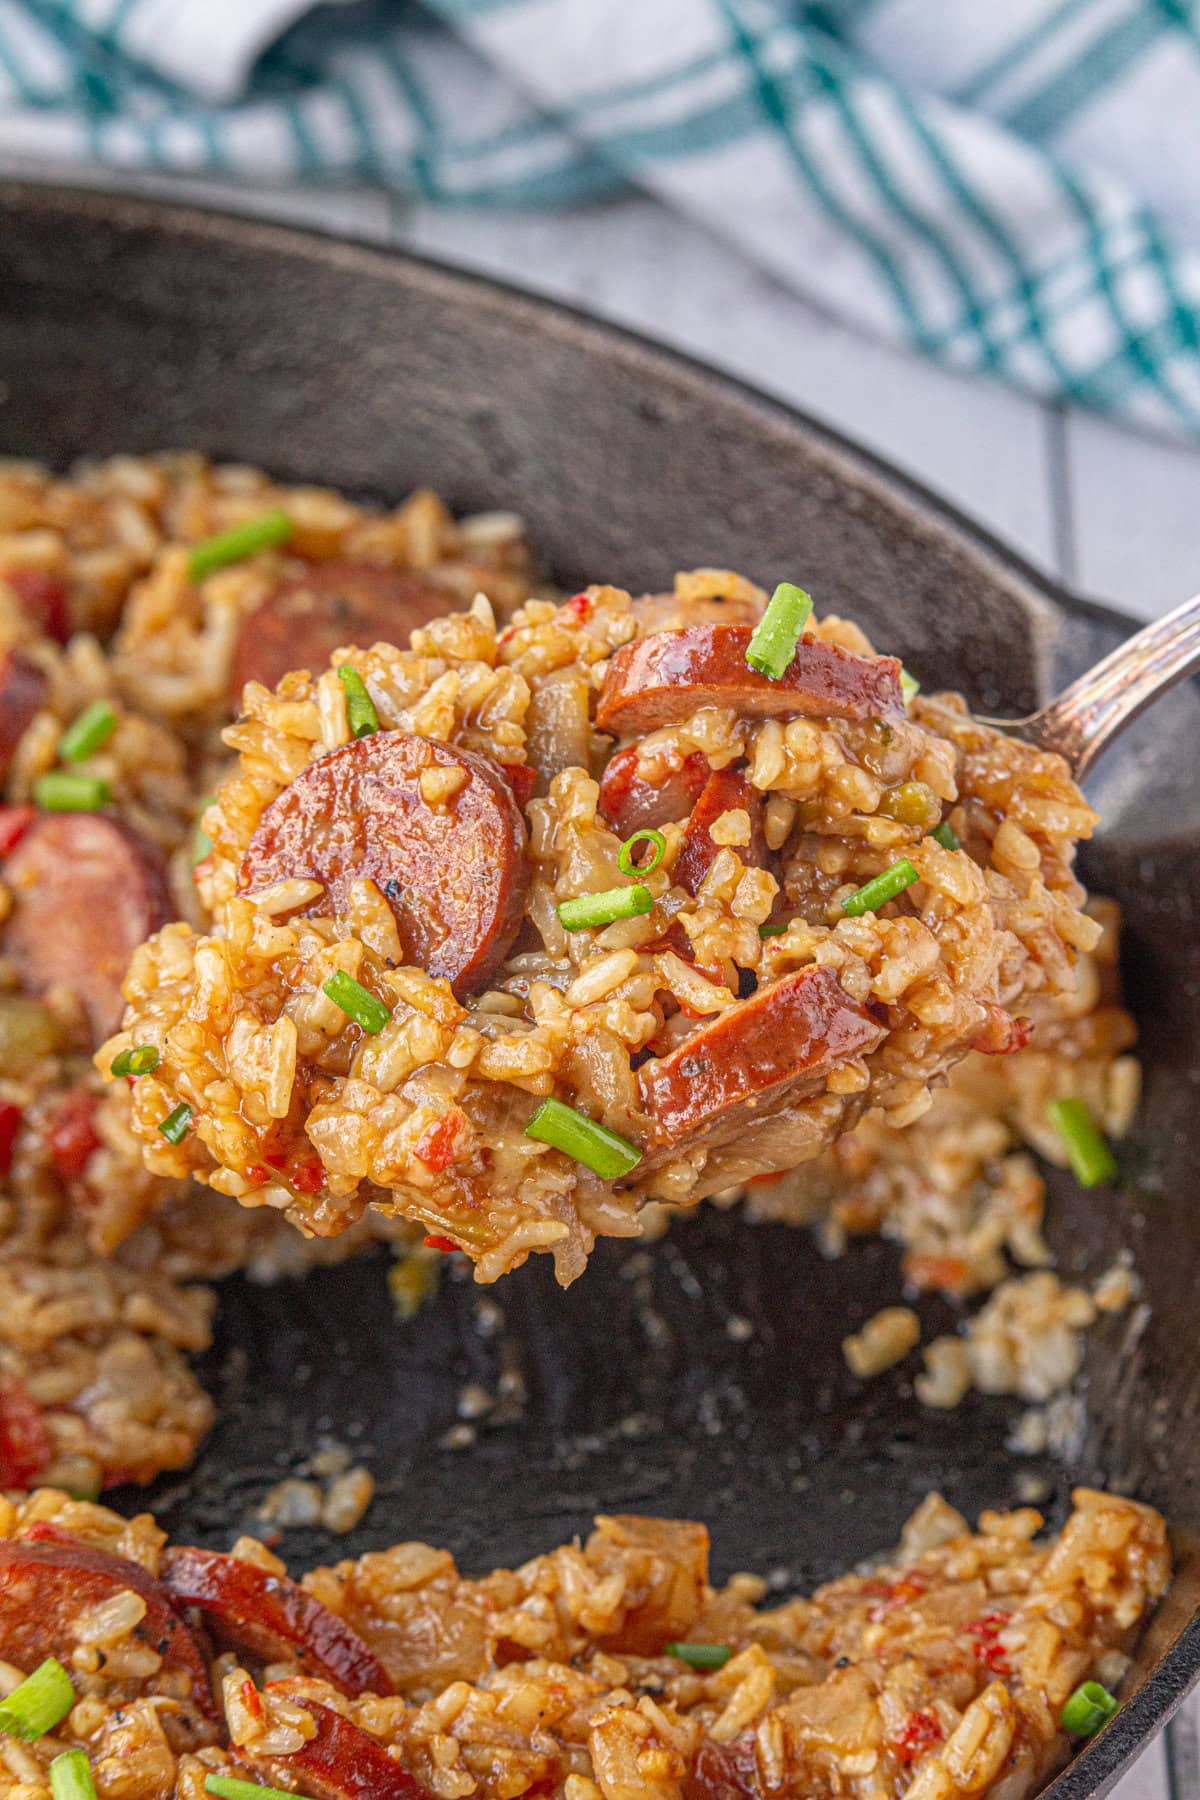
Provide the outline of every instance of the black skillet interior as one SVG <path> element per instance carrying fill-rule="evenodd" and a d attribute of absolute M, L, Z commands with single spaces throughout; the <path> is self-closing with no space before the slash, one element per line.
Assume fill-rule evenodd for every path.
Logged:
<path fill-rule="evenodd" d="M 916 1406 L 909 1367 L 867 1386 L 849 1377 L 839 1339 L 900 1289 L 895 1252 L 872 1242 L 825 1262 L 807 1236 L 708 1210 L 652 1246 L 603 1244 L 584 1280 L 564 1296 L 541 1261 L 485 1295 L 453 1276 L 418 1322 L 399 1323 L 387 1295 L 383 1254 L 270 1287 L 224 1283 L 216 1346 L 201 1369 L 222 1410 L 196 1468 L 148 1496 L 165 1524 L 182 1538 L 224 1546 L 269 1488 L 327 1439 L 345 1443 L 377 1476 L 378 1498 L 349 1539 L 296 1531 L 284 1546 L 295 1566 L 416 1536 L 450 1547 L 471 1570 L 526 1556 L 586 1527 L 596 1509 L 646 1510 L 703 1518 L 713 1531 L 717 1572 L 750 1567 L 801 1589 L 894 1540 L 906 1512 L 934 1485 L 969 1513 L 1020 1499 L 1031 1474 L 1045 1479 L 1055 1513 L 1076 1481 L 1110 1483 L 1160 1505 L 1180 1529 L 1184 1570 L 1140 1663 L 1137 1697 L 1055 1787 L 1060 1799 L 1103 1791 L 1195 1677 L 1200 1657 L 1189 1533 L 1200 1521 L 1200 1351 L 1191 1284 L 1200 965 L 1192 913 L 1200 812 L 1193 782 L 1196 694 L 1169 700 L 1103 770 L 1093 792 L 1107 819 L 1085 873 L 1127 909 L 1127 979 L 1142 1028 L 1148 1092 L 1115 1189 L 1087 1194 L 1055 1178 L 1050 1233 L 1066 1273 L 1092 1276 L 1132 1245 L 1147 1305 L 1090 1335 L 1077 1436 L 1059 1457 L 1013 1459 L 1004 1445 L 1018 1406 L 976 1397 L 946 1416 Z M 0 185 L 0 451 L 66 465 L 74 456 L 188 445 L 386 498 L 428 481 L 457 508 L 514 507 L 527 517 L 548 569 L 566 584 L 603 577 L 641 589 L 664 583 L 677 566 L 731 565 L 763 581 L 794 575 L 932 683 L 961 686 L 982 710 L 1016 712 L 1115 642 L 1124 628 L 1113 615 L 1068 603 L 960 519 L 818 427 L 718 377 L 547 305 L 423 264 L 299 234 L 169 207 Z M 508 1396 L 464 1447 L 455 1405 L 466 1382 Z M 953 1328 L 951 1309 L 931 1300 L 919 1306 L 929 1329 Z"/>

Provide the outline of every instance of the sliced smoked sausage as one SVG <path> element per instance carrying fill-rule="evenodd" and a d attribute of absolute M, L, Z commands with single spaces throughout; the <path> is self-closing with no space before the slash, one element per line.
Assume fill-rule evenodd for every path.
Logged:
<path fill-rule="evenodd" d="M 687 719 L 702 706 L 729 708 L 741 717 L 809 716 L 866 719 L 903 712 L 899 661 L 891 657 L 864 658 L 835 645 L 802 639 L 781 679 L 773 680 L 749 667 L 745 659 L 752 633 L 750 626 L 697 624 L 637 639 L 619 649 L 610 660 L 597 711 L 597 728 L 618 736 L 640 735 Z"/>
<path fill-rule="evenodd" d="M 0 782 L 7 777 L 22 736 L 45 703 L 48 690 L 48 678 L 39 666 L 16 650 L 0 656 Z"/>
<path fill-rule="evenodd" d="M 311 763 L 265 811 L 243 859 L 239 889 L 249 894 L 289 877 L 320 881 L 328 893 L 316 909 L 345 912 L 350 884 L 357 879 L 373 879 L 391 905 L 407 961 L 451 982 L 459 997 L 485 984 L 504 959 L 519 930 L 528 878 L 525 825 L 504 770 L 488 757 L 398 730 L 369 735 Z"/>
<path fill-rule="evenodd" d="M 304 668 L 316 676 L 326 669 L 334 649 L 355 646 L 367 648 L 379 641 L 406 647 L 411 630 L 456 607 L 454 592 L 418 573 L 365 562 L 336 561 L 313 565 L 302 575 L 280 583 L 261 606 L 243 619 L 231 663 L 229 692 L 237 700 L 246 682 L 253 679 L 273 688 L 287 673 Z"/>
<path fill-rule="evenodd" d="M 3 951 L 16 963 L 24 989 L 37 996 L 60 984 L 74 991 L 84 1005 L 97 1045 L 119 1028 L 123 1007 L 120 989 L 132 952 L 173 915 L 161 851 L 119 820 L 104 813 L 38 813 L 2 866 L 4 879 L 13 896 L 13 907 L 3 933 Z"/>
<path fill-rule="evenodd" d="M 638 830 L 653 828 L 688 817 L 712 772 L 707 758 L 697 752 L 688 756 L 679 769 L 667 771 L 659 781 L 651 782 L 640 773 L 638 748 L 632 745 L 615 753 L 609 760 L 600 779 L 599 812 L 623 839 Z"/>
<path fill-rule="evenodd" d="M 145 1603 L 145 1613 L 137 1628 L 139 1638 L 158 1652 L 164 1669 L 182 1678 L 194 1728 L 208 1738 L 219 1717 L 209 1684 L 206 1660 L 165 1589 L 140 1563 L 91 1547 L 50 1526 L 54 1537 L 18 1538 L 0 1544 L 0 1641 L 5 1659 L 30 1672 L 51 1655 L 70 1669 L 72 1651 L 80 1640 L 76 1633 L 87 1612 L 125 1590 L 133 1590 Z"/>
<path fill-rule="evenodd" d="M 652 1120 L 652 1146 L 663 1147 L 726 1140 L 791 1097 L 791 1090 L 815 1086 L 837 1062 L 874 1050 L 885 1036 L 885 1026 L 846 993 L 832 968 L 816 964 L 781 979 L 702 1026 L 669 1055 L 646 1062 L 637 1072 L 642 1107 Z"/>
<path fill-rule="evenodd" d="M 313 1800 L 432 1800 L 429 1790 L 394 1757 L 381 1742 L 338 1713 L 298 1692 L 295 1697 L 316 1722 L 316 1733 L 297 1751 L 287 1756 L 257 1756 L 250 1745 L 239 1746 L 238 1757 L 277 1782 L 282 1779 Z"/>
<path fill-rule="evenodd" d="M 322 1677 L 350 1697 L 369 1692 L 387 1696 L 393 1689 L 384 1668 L 353 1628 L 296 1583 L 234 1556 L 188 1547 L 167 1549 L 162 1562 L 163 1583 L 181 1605 L 197 1607 L 204 1613 L 218 1639 L 248 1649 L 268 1660 L 294 1655 L 305 1674 Z"/>
<path fill-rule="evenodd" d="M 747 867 L 767 867 L 769 855 L 763 825 L 764 804 L 762 794 L 750 784 L 744 773 L 732 766 L 711 773 L 692 810 L 673 872 L 674 881 L 695 896 L 720 847 L 711 837 L 711 827 L 724 813 L 734 810 L 746 811 L 750 822 L 750 838 L 748 844 L 735 846 L 738 855 Z"/>

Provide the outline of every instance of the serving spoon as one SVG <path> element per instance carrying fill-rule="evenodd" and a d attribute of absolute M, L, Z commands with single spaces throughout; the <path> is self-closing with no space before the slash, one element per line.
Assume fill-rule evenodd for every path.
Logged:
<path fill-rule="evenodd" d="M 1200 667 L 1200 597 L 1198 593 L 1126 640 L 1042 708 L 1018 720 L 979 717 L 980 722 L 1066 759 L 1076 780 L 1082 780 L 1110 744 L 1152 703 Z"/>

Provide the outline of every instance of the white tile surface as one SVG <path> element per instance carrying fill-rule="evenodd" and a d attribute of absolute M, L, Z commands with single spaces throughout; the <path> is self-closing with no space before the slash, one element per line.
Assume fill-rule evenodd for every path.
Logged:
<path fill-rule="evenodd" d="M 1076 554 L 1076 583 L 1084 593 L 1113 602 L 1142 617 L 1153 617 L 1200 589 L 1200 449 L 1143 438 L 1123 431 L 1093 415 L 1076 410 L 1066 416 L 1066 446 L 1069 500 Z"/>

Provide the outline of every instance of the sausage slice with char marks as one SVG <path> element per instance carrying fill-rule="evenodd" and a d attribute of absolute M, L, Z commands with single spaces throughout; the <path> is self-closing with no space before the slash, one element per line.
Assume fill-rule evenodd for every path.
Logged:
<path fill-rule="evenodd" d="M 454 592 L 418 573 L 377 564 L 346 560 L 313 565 L 302 575 L 282 582 L 257 609 L 242 620 L 230 670 L 230 693 L 236 700 L 251 678 L 273 688 L 291 671 L 306 669 L 315 676 L 327 669 L 333 650 L 353 646 L 368 648 L 379 640 L 406 647 L 410 631 L 458 605 Z"/>
<path fill-rule="evenodd" d="M 328 892 L 313 910 L 344 913 L 352 881 L 373 879 L 393 908 L 406 961 L 450 982 L 459 998 L 485 984 L 503 961 L 521 926 L 528 876 L 525 824 L 504 769 L 487 756 L 401 731 L 379 732 L 346 745 L 310 764 L 265 811 L 241 864 L 240 891 L 249 894 L 288 877 L 320 881 Z M 426 775 L 426 790 L 443 786 L 447 796 L 431 805 L 421 785 Z"/>
<path fill-rule="evenodd" d="M 89 1546 L 55 1528 L 53 1537 L 19 1538 L 0 1544 L 0 1641 L 5 1659 L 28 1671 L 52 1655 L 70 1670 L 72 1649 L 82 1641 L 76 1634 L 87 1612 L 125 1590 L 133 1590 L 145 1604 L 146 1612 L 137 1629 L 139 1638 L 161 1655 L 163 1668 L 188 1682 L 187 1705 L 194 1716 L 188 1722 L 196 1735 L 210 1742 L 219 1717 L 209 1684 L 206 1660 L 163 1585 L 139 1563 Z"/>
<path fill-rule="evenodd" d="M 669 1149 L 696 1144 L 720 1144 L 795 1097 L 795 1091 L 811 1086 L 814 1091 L 837 1062 L 875 1050 L 885 1035 L 885 1026 L 844 991 L 833 969 L 816 964 L 782 978 L 700 1028 L 668 1055 L 645 1063 L 638 1072 L 641 1105 L 652 1121 L 651 1149 Z"/>
<path fill-rule="evenodd" d="M 248 1745 L 238 1747 L 238 1757 L 277 1782 L 281 1777 L 313 1800 L 433 1800 L 428 1790 L 378 1740 L 334 1710 L 297 1693 L 295 1697 L 316 1722 L 316 1733 L 298 1751 L 285 1756 L 260 1756 Z"/>
<path fill-rule="evenodd" d="M 268 1660 L 293 1654 L 307 1674 L 321 1676 L 348 1696 L 369 1692 L 387 1696 L 393 1689 L 383 1666 L 351 1626 L 293 1581 L 233 1556 L 190 1547 L 179 1547 L 166 1550 L 162 1565 L 163 1583 L 181 1605 L 199 1608 L 207 1617 L 217 1638 L 245 1647 Z"/>
<path fill-rule="evenodd" d="M 729 708 L 741 717 L 764 718 L 794 715 L 866 719 L 902 713 L 901 666 L 895 657 L 864 658 L 832 644 L 802 639 L 784 675 L 777 682 L 749 667 L 745 660 L 752 633 L 750 626 L 698 624 L 634 640 L 617 651 L 610 661 L 597 711 L 597 728 L 618 736 L 640 735 L 687 719 L 702 706 Z"/>
<path fill-rule="evenodd" d="M 7 777 L 22 736 L 45 703 L 48 691 L 48 677 L 38 665 L 18 651 L 10 651 L 0 659 L 0 782 Z"/>
<path fill-rule="evenodd" d="M 609 760 L 600 779 L 599 812 L 623 839 L 638 830 L 653 828 L 685 818 L 690 814 L 712 772 L 706 757 L 698 752 L 688 756 L 678 770 L 670 770 L 657 782 L 651 782 L 640 774 L 637 745 L 632 745 L 615 753 Z"/>
<path fill-rule="evenodd" d="M 15 961 L 24 988 L 37 996 L 60 984 L 76 992 L 84 1007 L 97 1045 L 119 1028 L 123 1007 L 120 989 L 132 953 L 173 916 L 162 852 L 121 821 L 104 813 L 38 813 L 3 864 L 4 879 L 13 896 L 13 907 L 3 933 L 3 951 Z"/>
<path fill-rule="evenodd" d="M 737 768 L 728 767 L 711 774 L 692 810 L 673 872 L 674 881 L 695 896 L 721 847 L 711 837 L 711 828 L 724 813 L 733 810 L 744 810 L 750 819 L 750 842 L 734 848 L 746 867 L 767 868 L 769 857 L 763 823 L 764 805 L 762 795 Z"/>

